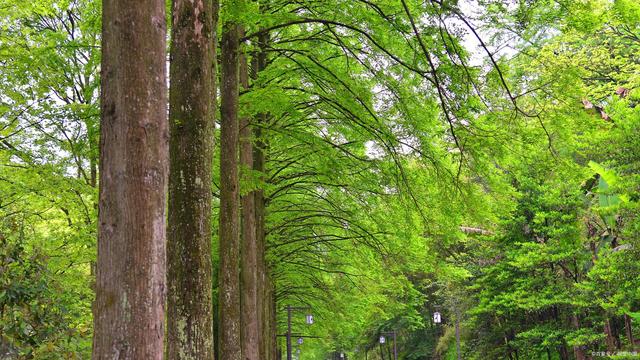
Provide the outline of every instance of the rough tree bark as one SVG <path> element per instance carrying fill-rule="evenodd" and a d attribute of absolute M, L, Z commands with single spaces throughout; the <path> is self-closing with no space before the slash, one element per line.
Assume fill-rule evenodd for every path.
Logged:
<path fill-rule="evenodd" d="M 219 282 L 220 339 L 219 348 L 221 360 L 241 360 L 241 335 L 239 250 L 240 244 L 239 218 L 238 149 L 238 107 L 239 45 L 239 28 L 233 17 L 232 9 L 227 9 L 222 29 L 221 48 L 221 118 L 220 207 L 219 252 L 220 259 Z"/>
<path fill-rule="evenodd" d="M 258 303 L 258 249 L 256 240 L 255 193 L 251 191 L 241 196 L 242 214 L 241 276 L 242 282 L 242 296 L 241 300 L 242 322 L 242 354 L 244 360 L 260 360 L 259 348 L 260 340 L 260 321 Z M 240 162 L 245 173 L 244 180 L 250 180 L 250 172 L 253 168 L 252 128 L 248 116 L 243 116 L 240 121 Z M 240 57 L 240 83 L 244 91 L 249 88 L 249 79 L 247 59 L 243 53 Z"/>
<path fill-rule="evenodd" d="M 172 38 L 171 45 L 169 117 L 170 121 L 170 170 L 169 183 L 167 263 L 168 278 L 167 355 L 172 360 L 184 359 L 205 360 L 214 358 L 212 282 L 211 235 L 212 168 L 215 110 L 215 41 L 217 0 L 174 0 L 172 11 Z"/>
<path fill-rule="evenodd" d="M 161 0 L 142 0 L 133 2 L 125 0 L 103 0 L 101 116 L 98 248 L 94 318 L 93 359 L 163 359 L 165 282 L 166 274 L 165 245 L 165 196 L 168 167 L 168 130 L 166 108 L 166 35 L 165 2 Z"/>
<path fill-rule="evenodd" d="M 275 302 L 273 296 L 273 287 L 266 260 L 265 194 L 261 185 L 254 193 L 257 255 L 257 274 L 258 290 L 257 304 L 259 311 L 260 341 L 259 345 L 261 358 L 267 360 L 274 360 L 278 358 L 275 316 Z M 260 181 L 263 182 L 266 178 L 265 156 L 267 149 L 267 144 L 263 134 L 263 129 L 268 123 L 268 114 L 258 114 L 255 119 L 256 126 L 252 127 L 253 137 L 253 169 L 260 174 Z M 252 60 L 253 70 L 252 77 L 256 79 L 261 71 L 267 67 L 267 47 L 269 40 L 269 32 L 264 32 L 258 38 L 258 48 Z M 268 2 L 263 2 L 260 10 L 264 12 Z"/>

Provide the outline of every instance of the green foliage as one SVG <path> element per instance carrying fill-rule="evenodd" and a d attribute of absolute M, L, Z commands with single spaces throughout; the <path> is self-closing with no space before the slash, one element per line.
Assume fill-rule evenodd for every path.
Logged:
<path fill-rule="evenodd" d="M 2 291 L 2 318 L 0 322 L 2 340 L 19 358 L 50 359 L 88 358 L 91 346 L 91 303 L 93 299 L 91 265 L 95 258 L 95 233 L 98 142 L 98 110 L 100 6 L 98 1 L 39 1 L 31 3 L 3 0 L 0 4 L 0 78 L 0 228 L 2 268 L 0 272 Z"/>
<path fill-rule="evenodd" d="M 13 218 L 5 219 L 0 228 L 0 327 L 1 332 L 0 345 L 5 353 L 21 359 L 82 359 L 90 347 L 90 329 L 78 323 L 77 319 L 82 316 L 82 309 L 77 306 L 78 299 L 74 298 L 73 293 L 65 290 L 70 283 L 62 283 L 60 278 L 49 268 L 49 260 L 41 248 L 26 249 L 29 243 L 27 236 L 34 236 Z"/>
<path fill-rule="evenodd" d="M 481 0 L 475 10 L 458 1 L 329 1 L 283 2 L 222 1 L 222 18 L 242 23 L 250 40 L 242 44 L 251 64 L 259 45 L 252 35 L 269 28 L 268 65 L 241 95 L 241 114 L 256 120 L 267 152 L 266 174 L 242 168 L 241 194 L 260 188 L 266 192 L 268 265 L 275 284 L 277 306 L 310 304 L 318 322 L 308 328 L 296 317 L 294 331 L 319 336 L 300 345 L 302 358 L 323 358 L 337 350 L 353 358 L 377 359 L 391 347 L 377 345 L 378 333 L 396 329 L 401 359 L 455 358 L 454 319 L 460 318 L 464 359 L 560 358 L 561 350 L 603 351 L 607 345 L 604 323 L 611 322 L 622 349 L 632 349 L 623 331 L 625 313 L 636 327 L 640 303 L 640 174 L 640 31 L 640 6 L 634 1 Z M 100 2 L 51 0 L 28 3 L 0 0 L 0 222 L 0 268 L 1 341 L 26 358 L 87 358 L 89 349 L 97 193 Z M 488 49 L 470 47 L 476 32 Z M 434 311 L 443 313 L 443 325 L 432 324 Z M 511 51 L 493 51 L 505 42 L 515 45 Z"/>

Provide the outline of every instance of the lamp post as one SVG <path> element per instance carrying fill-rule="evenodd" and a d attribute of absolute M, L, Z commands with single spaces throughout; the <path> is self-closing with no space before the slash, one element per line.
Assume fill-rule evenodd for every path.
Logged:
<path fill-rule="evenodd" d="M 293 307 L 288 304 L 286 308 L 287 310 L 287 331 L 286 336 L 287 356 L 287 360 L 292 360 L 292 311 L 310 311 L 311 307 Z M 310 325 L 314 323 L 313 315 L 307 313 L 305 320 L 308 325 Z"/>
<path fill-rule="evenodd" d="M 393 340 L 394 360 L 397 360 L 397 350 L 396 331 L 394 330 L 390 332 L 381 332 L 379 338 L 379 343 L 383 345 L 386 341 L 385 335 L 388 336 L 393 336 Z"/>
<path fill-rule="evenodd" d="M 436 347 L 438 342 L 439 333 L 439 329 L 438 325 L 442 322 L 442 318 L 441 314 L 438 310 L 440 306 L 435 306 L 436 311 L 433 314 L 433 323 L 434 323 L 436 327 L 434 330 L 434 347 Z"/>

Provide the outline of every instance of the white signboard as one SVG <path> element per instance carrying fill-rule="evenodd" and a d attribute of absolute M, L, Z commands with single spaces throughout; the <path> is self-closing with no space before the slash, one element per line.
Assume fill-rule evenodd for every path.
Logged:
<path fill-rule="evenodd" d="M 441 314 L 438 312 L 434 312 L 433 317 L 433 319 L 434 323 L 438 324 L 441 323 Z"/>

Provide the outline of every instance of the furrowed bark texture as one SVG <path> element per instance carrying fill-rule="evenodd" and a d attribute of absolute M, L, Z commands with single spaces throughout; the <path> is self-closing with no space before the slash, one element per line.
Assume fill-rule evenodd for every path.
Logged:
<path fill-rule="evenodd" d="M 161 0 L 141 0 L 133 2 L 124 0 L 103 0 L 103 7 L 100 161 L 98 247 L 94 317 L 93 359 L 163 359 L 165 282 L 166 274 L 165 247 L 165 195 L 168 166 L 168 130 L 166 110 L 166 38 L 165 3 Z"/>
<path fill-rule="evenodd" d="M 239 249 L 240 251 L 238 168 L 238 121 L 239 41 L 238 24 L 227 20 L 223 24 L 221 46 L 221 118 L 220 207 L 219 252 L 220 260 L 219 283 L 220 339 L 219 350 L 220 360 L 241 360 L 241 334 Z"/>
<path fill-rule="evenodd" d="M 277 359 L 277 345 L 275 307 L 272 282 L 268 270 L 266 260 L 266 235 L 265 198 L 263 188 L 258 188 L 255 192 L 255 211 L 257 255 L 258 297 L 258 307 L 260 311 L 260 326 L 262 335 L 260 341 L 260 353 L 264 359 L 271 360 Z M 258 125 L 253 128 L 254 139 L 253 150 L 253 166 L 254 170 L 261 173 L 261 180 L 265 181 L 265 156 L 267 143 L 264 138 L 262 127 L 267 126 L 268 114 L 258 114 L 256 121 Z M 267 63 L 266 50 L 270 36 L 265 33 L 258 38 L 258 46 L 259 50 L 255 56 L 254 75 L 257 79 L 258 74 L 266 68 Z"/>
<path fill-rule="evenodd" d="M 167 355 L 172 360 L 184 359 L 205 360 L 214 358 L 211 239 L 212 164 L 213 152 L 215 105 L 215 26 L 213 13 L 216 8 L 211 0 L 174 0 L 172 14 L 173 26 L 171 48 L 170 83 L 170 160 L 168 237 L 167 250 L 168 266 Z"/>
<path fill-rule="evenodd" d="M 241 196 L 242 216 L 241 276 L 242 284 L 241 308 L 242 312 L 242 355 L 244 360 L 260 360 L 259 350 L 260 338 L 260 320 L 258 304 L 258 260 L 256 236 L 255 199 L 253 190 Z M 245 173 L 249 175 L 253 167 L 252 127 L 247 116 L 240 119 L 240 162 Z M 248 66 L 246 57 L 243 53 L 240 57 L 240 83 L 244 90 L 249 88 Z M 250 180 L 249 176 L 245 176 L 245 180 Z"/>

